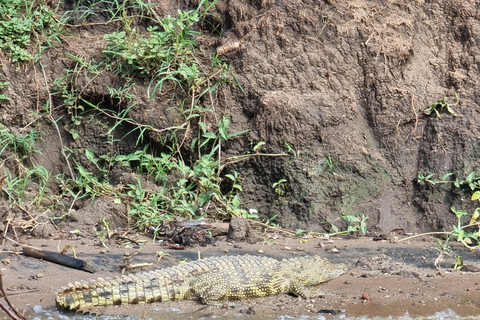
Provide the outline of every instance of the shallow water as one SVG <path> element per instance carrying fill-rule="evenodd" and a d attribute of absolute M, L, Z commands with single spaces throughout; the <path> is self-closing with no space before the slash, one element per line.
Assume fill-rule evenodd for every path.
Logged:
<path fill-rule="evenodd" d="M 28 312 L 25 315 L 27 319 L 38 320 L 65 320 L 69 319 L 80 320 L 98 319 L 103 320 L 138 320 L 142 319 L 149 320 L 161 319 L 176 320 L 210 320 L 225 320 L 229 319 L 240 320 L 371 320 L 435 320 L 439 319 L 444 320 L 461 320 L 480 319 L 480 316 L 473 316 L 463 317 L 458 315 L 451 309 L 447 309 L 436 313 L 430 316 L 416 317 L 411 317 L 408 313 L 402 316 L 396 317 L 375 317 L 359 316 L 355 317 L 344 314 L 332 315 L 325 315 L 321 314 L 313 315 L 301 315 L 296 317 L 287 315 L 274 316 L 260 315 L 230 314 L 226 316 L 198 314 L 194 313 L 186 313 L 178 309 L 157 309 L 149 311 L 152 314 L 143 314 L 139 316 L 111 315 L 102 315 L 98 316 L 92 315 L 85 315 L 59 312 L 57 309 L 43 309 L 40 305 L 36 305 Z M 6 320 L 11 319 L 5 314 L 0 311 L 0 320 Z"/>

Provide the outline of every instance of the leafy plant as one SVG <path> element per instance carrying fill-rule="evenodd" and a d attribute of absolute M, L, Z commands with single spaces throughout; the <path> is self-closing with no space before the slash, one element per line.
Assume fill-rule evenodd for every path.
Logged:
<path fill-rule="evenodd" d="M 364 235 L 366 234 L 367 230 L 367 225 L 366 221 L 370 218 L 367 216 L 362 213 L 359 214 L 355 216 L 353 215 L 346 215 L 342 216 L 343 219 L 349 222 L 349 225 L 346 231 L 340 231 L 338 227 L 331 223 L 327 222 L 324 223 L 331 225 L 332 230 L 334 232 L 329 235 L 331 236 L 335 235 L 353 233 L 359 231 Z"/>
<path fill-rule="evenodd" d="M 464 180 L 459 180 L 457 177 L 454 181 L 450 180 L 446 180 L 454 173 L 448 173 L 443 176 L 441 180 L 433 179 L 434 174 L 430 174 L 426 175 L 419 173 L 417 177 L 417 182 L 420 183 L 425 182 L 433 186 L 440 184 L 453 184 L 457 188 L 461 188 L 467 186 L 471 191 L 480 190 L 480 177 L 477 177 L 475 172 L 471 172 Z"/>
<path fill-rule="evenodd" d="M 15 132 L 6 126 L 0 123 L 0 156 L 4 154 L 5 150 L 10 150 L 15 153 L 11 157 L 16 157 L 20 162 L 29 157 L 34 153 L 39 153 L 40 151 L 35 148 L 36 144 L 36 140 L 39 134 L 36 128 L 31 129 L 25 133 Z"/>
<path fill-rule="evenodd" d="M 333 161 L 330 155 L 329 155 L 326 160 L 326 162 L 328 166 L 329 171 L 333 173 L 334 173 L 335 169 L 337 165 L 337 163 Z"/>
<path fill-rule="evenodd" d="M 433 185 L 445 183 L 451 183 L 454 181 L 446 180 L 454 173 L 448 173 L 443 176 L 441 180 L 434 180 L 432 179 L 434 175 L 435 174 L 431 174 L 425 175 L 421 173 L 419 173 L 417 177 L 417 182 L 420 183 L 425 182 L 430 184 Z"/>
<path fill-rule="evenodd" d="M 345 215 L 341 217 L 349 223 L 347 230 L 342 231 L 335 225 L 330 222 L 326 221 L 322 222 L 322 224 L 329 225 L 333 232 L 329 233 L 330 236 L 333 236 L 343 234 L 347 234 L 356 232 L 360 232 L 362 235 L 366 235 L 368 225 L 366 221 L 370 218 L 362 213 L 355 215 Z"/>
<path fill-rule="evenodd" d="M 285 143 L 285 145 L 289 153 L 290 153 L 296 158 L 298 158 L 298 154 L 296 150 L 288 143 Z"/>
<path fill-rule="evenodd" d="M 343 218 L 350 223 L 350 224 L 347 229 L 347 233 L 351 233 L 359 231 L 363 235 L 365 235 L 367 231 L 367 225 L 366 221 L 369 219 L 365 214 L 361 213 L 355 216 L 351 215 L 344 215 Z"/>
<path fill-rule="evenodd" d="M 88 22 L 98 19 L 99 17 L 107 21 L 107 23 L 127 18 L 132 20 L 136 15 L 140 18 L 148 18 L 147 14 L 155 14 L 152 10 L 152 5 L 141 0 L 131 0 L 127 1 L 115 0 L 103 0 L 99 1 L 76 1 L 74 9 L 66 11 L 61 19 L 73 23 L 78 23 L 82 25 L 88 25 Z"/>
<path fill-rule="evenodd" d="M 9 101 L 10 99 L 10 98 L 3 94 L 0 94 L 0 103 L 2 103 L 4 101 Z M 0 92 L 2 91 L 5 86 L 10 85 L 10 82 L 6 81 L 4 82 L 0 82 Z M 0 74 L 1 77 L 3 75 L 1 74 Z"/>
<path fill-rule="evenodd" d="M 476 222 L 480 212 L 480 208 L 477 208 L 472 215 L 470 222 L 466 225 L 462 225 L 462 217 L 468 215 L 468 212 L 462 210 L 458 210 L 452 206 L 451 211 L 456 215 L 457 219 L 457 224 L 453 226 L 453 230 L 450 234 L 454 237 L 456 237 L 457 241 L 462 243 L 466 247 L 473 251 L 474 251 L 476 247 L 480 246 L 480 223 Z M 466 231 L 467 227 L 471 227 L 476 226 L 478 230 L 472 231 Z"/>
<path fill-rule="evenodd" d="M 62 24 L 57 22 L 54 16 L 55 12 L 47 6 L 45 1 L 5 0 L 0 7 L 0 38 L 0 49 L 11 57 L 12 62 L 23 61 L 27 61 L 33 58 L 32 54 L 27 50 L 30 45 L 32 37 L 36 36 L 39 47 L 39 54 L 46 48 L 39 45 L 46 43 L 48 48 L 51 44 L 52 39 L 58 40 L 58 36 L 62 33 Z"/>
<path fill-rule="evenodd" d="M 426 115 L 430 115 L 434 113 L 435 113 L 438 119 L 441 119 L 440 111 L 441 113 L 445 108 L 452 116 L 457 116 L 452 107 L 458 105 L 459 101 L 459 98 L 457 93 L 455 93 L 456 103 L 454 104 L 450 104 L 445 101 L 445 97 L 441 99 L 430 105 L 427 109 L 423 110 L 423 111 Z"/>
<path fill-rule="evenodd" d="M 197 94 L 202 95 L 210 90 L 205 91 L 205 87 L 209 87 L 211 78 L 220 72 L 222 79 L 226 79 L 229 72 L 225 64 L 220 63 L 217 58 L 212 66 L 220 69 L 214 72 L 201 65 L 198 57 L 200 53 L 196 50 L 195 37 L 199 33 L 193 30 L 193 26 L 200 21 L 201 16 L 216 2 L 202 1 L 196 10 L 186 11 L 178 10 L 176 18 L 169 15 L 159 21 L 161 26 L 147 26 L 147 35 L 140 34 L 135 28 L 131 28 L 129 20 L 124 20 L 125 30 L 105 35 L 107 47 L 104 53 L 107 63 L 113 67 L 113 71 L 125 76 L 131 76 L 139 74 L 150 79 L 149 92 L 152 99 L 157 92 L 162 94 L 165 83 L 169 83 L 182 89 L 188 96 L 198 99 Z M 206 5 L 206 11 L 202 12 L 203 5 Z"/>
<path fill-rule="evenodd" d="M 108 249 L 108 246 L 106 245 L 106 241 L 112 237 L 113 233 L 110 229 L 109 224 L 110 226 L 110 222 L 107 221 L 105 217 L 102 219 L 103 225 L 100 230 L 95 233 L 95 235 L 99 238 L 99 242 L 100 240 L 102 246 Z"/>
<path fill-rule="evenodd" d="M 285 179 L 280 179 L 279 181 L 275 182 L 272 186 L 274 190 L 277 195 L 282 196 L 285 194 L 286 190 L 286 186 L 287 180 Z"/>
<path fill-rule="evenodd" d="M 473 213 L 472 213 L 468 223 L 465 223 L 465 217 L 469 215 L 468 211 L 458 210 L 453 205 L 450 209 L 455 215 L 457 219 L 457 223 L 453 225 L 451 231 L 435 232 L 430 232 L 426 234 L 444 234 L 449 236 L 445 244 L 446 245 L 450 239 L 452 237 L 456 238 L 457 242 L 461 242 L 466 247 L 473 251 L 480 246 L 480 222 L 477 221 L 480 215 L 480 208 L 476 208 Z M 418 176 L 418 183 L 426 182 L 433 186 L 443 183 L 451 183 L 458 189 L 465 187 L 472 191 L 474 191 L 471 197 L 472 201 L 480 200 L 480 177 L 476 176 L 475 172 L 471 172 L 464 180 L 460 180 L 457 178 L 453 181 L 446 179 L 452 175 L 452 173 L 447 174 L 439 181 L 432 179 L 433 174 L 426 175 L 420 174 Z M 457 264 L 461 264 L 461 260 L 457 257 Z M 421 236 L 425 234 L 421 234 L 416 236 Z M 412 238 L 408 237 L 403 240 Z"/>

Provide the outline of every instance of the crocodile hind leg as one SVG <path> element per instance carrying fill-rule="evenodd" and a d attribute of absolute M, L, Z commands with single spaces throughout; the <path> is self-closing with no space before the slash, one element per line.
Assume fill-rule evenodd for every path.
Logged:
<path fill-rule="evenodd" d="M 289 293 L 302 297 L 303 299 L 307 299 L 324 295 L 326 295 L 320 291 L 307 287 L 303 285 L 297 281 L 291 281 L 290 284 L 289 289 Z"/>
<path fill-rule="evenodd" d="M 214 275 L 210 274 L 206 274 L 196 278 L 196 279 L 190 283 L 190 289 L 193 297 L 199 300 L 204 304 L 209 305 L 219 305 L 218 301 L 228 299 L 230 292 L 230 287 L 227 282 L 223 277 L 218 274 Z"/>

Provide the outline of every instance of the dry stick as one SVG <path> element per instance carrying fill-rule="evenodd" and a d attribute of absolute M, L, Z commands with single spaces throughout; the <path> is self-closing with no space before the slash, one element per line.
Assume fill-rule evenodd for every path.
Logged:
<path fill-rule="evenodd" d="M 12 319 L 17 320 L 27 320 L 16 308 L 10 301 L 3 286 L 3 282 L 2 273 L 0 269 L 0 290 L 2 295 L 4 299 L 7 303 L 10 308 L 10 309 L 2 303 L 0 301 L 0 308 L 6 312 Z"/>
<path fill-rule="evenodd" d="M 182 141 L 177 148 L 179 156 L 183 162 L 183 158 L 181 154 L 180 150 L 184 143 L 188 134 L 188 132 L 190 128 L 190 121 L 187 121 L 187 127 L 185 131 L 184 136 L 182 140 Z M 191 108 L 193 111 L 195 99 L 195 91 L 193 86 L 192 88 L 192 99 Z"/>
<path fill-rule="evenodd" d="M 266 228 L 275 230 L 281 232 L 293 235 L 298 235 L 294 232 L 289 230 L 286 230 L 271 226 L 267 224 L 257 221 L 250 219 L 246 219 L 249 221 L 253 223 L 258 224 Z"/>
<path fill-rule="evenodd" d="M 145 128 L 154 132 L 160 133 L 171 130 L 185 127 L 188 123 L 189 122 L 186 122 L 179 126 L 175 126 L 161 129 L 157 129 L 149 125 L 140 124 L 134 121 L 130 121 L 124 118 L 118 117 L 114 115 L 112 115 L 105 111 L 93 105 L 94 108 L 102 113 L 108 117 L 118 120 L 127 122 L 128 123 L 138 127 Z"/>
<path fill-rule="evenodd" d="M 33 66 L 34 70 L 34 76 L 36 88 L 37 93 L 36 110 L 38 112 L 39 112 L 40 104 L 40 95 L 39 82 L 38 80 L 36 66 L 34 61 L 32 61 Z"/>
<path fill-rule="evenodd" d="M 15 320 L 21 319 L 19 320 L 26 319 L 27 318 L 20 317 L 13 311 L 11 310 L 5 305 L 1 302 L 0 303 L 0 309 L 1 309 L 11 318 Z"/>
<path fill-rule="evenodd" d="M 95 268 L 86 261 L 68 256 L 55 252 L 44 250 L 34 247 L 22 244 L 10 238 L 6 237 L 6 239 L 22 247 L 23 254 L 26 256 L 35 257 L 33 258 L 41 259 L 55 263 L 72 268 L 94 273 L 96 272 Z"/>
<path fill-rule="evenodd" d="M 446 235 L 450 235 L 457 231 L 452 231 L 448 232 L 429 232 L 410 236 L 396 241 L 399 242 L 409 240 L 418 237 L 432 235 L 442 235 L 442 234 Z M 466 225 L 461 227 L 460 229 L 464 229 L 468 227 L 476 226 L 480 226 L 480 222 L 476 222 L 476 223 Z"/>
<path fill-rule="evenodd" d="M 415 95 L 410 91 L 405 89 L 396 88 L 392 88 L 394 89 L 401 92 L 406 92 L 410 94 L 411 96 L 410 102 L 412 111 L 414 113 L 415 119 L 414 128 L 407 136 L 405 140 L 406 142 L 410 136 L 416 131 L 418 123 L 418 116 L 415 110 L 414 103 L 414 99 Z"/>
<path fill-rule="evenodd" d="M 400 242 L 408 240 L 419 237 L 431 235 L 439 235 L 443 234 L 448 235 L 452 234 L 454 232 L 426 232 L 428 233 L 424 233 L 411 236 L 401 239 L 400 239 L 395 242 Z"/>
<path fill-rule="evenodd" d="M 268 154 L 260 153 L 257 153 L 253 154 L 249 154 L 245 155 L 235 156 L 228 158 L 226 162 L 220 167 L 220 171 L 222 171 L 225 166 L 243 161 L 250 158 L 259 157 L 263 156 L 266 157 L 287 157 L 291 155 L 287 154 Z"/>
<path fill-rule="evenodd" d="M 47 295 L 53 288 L 52 285 L 45 293 L 41 298 L 39 301 L 40 302 L 41 302 L 45 299 Z"/>

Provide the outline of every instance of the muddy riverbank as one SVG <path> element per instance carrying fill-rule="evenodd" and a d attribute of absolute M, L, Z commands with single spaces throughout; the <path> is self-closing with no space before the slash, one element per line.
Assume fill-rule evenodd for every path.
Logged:
<path fill-rule="evenodd" d="M 346 274 L 320 286 L 327 295 L 313 299 L 305 300 L 287 295 L 242 300 L 225 308 L 202 305 L 195 301 L 157 303 L 149 305 L 104 307 L 91 310 L 100 314 L 156 318 L 162 311 L 168 314 L 178 314 L 179 319 L 189 315 L 198 318 L 212 316 L 231 317 L 238 314 L 255 319 L 273 319 L 283 315 L 297 317 L 303 315 L 315 317 L 321 315 L 328 317 L 341 314 L 352 316 L 402 316 L 406 314 L 414 317 L 431 316 L 438 312 L 448 309 L 461 316 L 480 315 L 480 274 L 476 272 L 454 271 L 453 266 L 455 259 L 447 256 L 441 266 L 441 273 L 433 265 L 438 256 L 437 242 L 430 238 L 423 238 L 392 244 L 390 240 L 376 241 L 368 237 L 352 239 L 294 238 L 270 235 L 264 242 L 253 244 L 218 241 L 212 245 L 176 250 L 166 248 L 164 244 L 147 242 L 141 248 L 141 252 L 133 257 L 133 263 L 153 263 L 146 270 L 171 266 L 184 259 L 193 260 L 197 258 L 222 255 L 255 254 L 279 258 L 313 254 L 319 254 L 334 262 L 346 263 L 349 269 Z M 5 286 L 12 302 L 21 310 L 29 311 L 35 308 L 55 312 L 54 293 L 58 288 L 76 280 L 119 275 L 125 257 L 137 252 L 140 247 L 132 244 L 111 246 L 107 249 L 97 245 L 91 240 L 84 239 L 70 240 L 47 240 L 29 239 L 25 243 L 53 251 L 68 244 L 75 244 L 77 257 L 86 260 L 98 269 L 94 275 L 21 255 L 2 253 L 1 257 Z M 478 253 L 467 252 L 459 247 L 467 269 L 474 271 L 480 257 Z M 159 251 L 170 254 L 157 261 Z"/>

